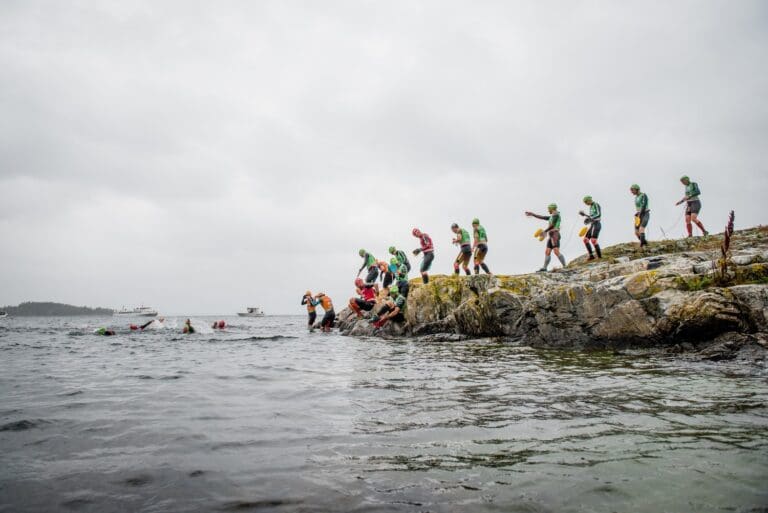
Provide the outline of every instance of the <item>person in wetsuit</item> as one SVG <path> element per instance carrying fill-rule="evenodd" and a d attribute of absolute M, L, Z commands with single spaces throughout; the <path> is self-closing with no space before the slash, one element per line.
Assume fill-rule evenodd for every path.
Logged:
<path fill-rule="evenodd" d="M 308 314 L 308 328 L 311 332 L 314 328 L 314 324 L 316 319 L 316 306 L 320 303 L 312 297 L 312 293 L 308 289 L 302 299 L 301 304 L 306 306 Z"/>
<path fill-rule="evenodd" d="M 476 218 L 472 220 L 473 232 L 474 265 L 474 273 L 478 275 L 481 267 L 487 274 L 491 274 L 488 267 L 484 261 L 488 251 L 487 241 L 488 242 L 486 230 L 480 224 L 480 220 Z"/>
<path fill-rule="evenodd" d="M 330 332 L 335 320 L 335 313 L 332 301 L 330 297 L 321 292 L 314 297 L 319 302 L 321 307 L 324 309 L 325 313 L 321 321 L 321 329 L 325 332 Z"/>
<path fill-rule="evenodd" d="M 398 268 L 400 264 L 405 264 L 409 273 L 411 269 L 411 265 L 409 261 L 405 252 L 401 250 L 398 250 L 396 247 L 392 246 L 388 248 L 389 253 L 397 259 L 398 263 Z"/>
<path fill-rule="evenodd" d="M 545 258 L 543 267 L 538 272 L 546 272 L 551 259 L 551 253 L 554 252 L 564 268 L 566 265 L 565 257 L 560 252 L 560 233 L 561 217 L 556 204 L 553 203 L 548 205 L 549 216 L 539 215 L 526 210 L 525 215 L 548 221 L 548 225 L 544 232 L 548 235 L 547 245 L 545 251 Z"/>
<path fill-rule="evenodd" d="M 192 325 L 190 320 L 188 317 L 185 322 L 183 328 L 183 333 L 188 334 L 193 334 L 195 333 L 195 329 Z"/>
<path fill-rule="evenodd" d="M 420 268 L 423 284 L 427 284 L 429 280 L 428 272 L 434 260 L 434 248 L 432 240 L 428 234 L 422 232 L 417 228 L 415 228 L 411 231 L 413 236 L 419 239 L 420 247 L 413 250 L 413 254 L 416 255 L 423 252 L 423 259 Z"/>
<path fill-rule="evenodd" d="M 349 306 L 356 314 L 359 319 L 363 316 L 362 311 L 370 311 L 375 307 L 377 293 L 376 286 L 367 284 L 362 279 L 358 278 L 355 281 L 355 285 L 357 296 L 349 299 Z"/>
<path fill-rule="evenodd" d="M 359 277 L 363 270 L 367 268 L 368 269 L 368 273 L 366 277 L 365 282 L 371 284 L 375 283 L 375 282 L 378 277 L 379 273 L 379 269 L 377 261 L 375 257 L 364 249 L 360 249 L 359 254 L 363 259 L 363 264 L 357 273 L 357 277 Z"/>
<path fill-rule="evenodd" d="M 585 218 L 584 223 L 589 227 L 583 239 L 583 242 L 589 254 L 588 260 L 594 260 L 596 254 L 598 258 L 602 258 L 601 248 L 598 243 L 598 239 L 601 229 L 601 207 L 590 195 L 583 197 L 583 201 L 589 208 L 589 214 L 579 210 L 579 214 Z"/>
<path fill-rule="evenodd" d="M 460 246 L 460 251 L 454 262 L 454 275 L 460 275 L 460 265 L 464 270 L 466 274 L 470 276 L 469 263 L 472 253 L 472 249 L 470 240 L 470 236 L 468 231 L 459 227 L 455 222 L 451 226 L 451 230 L 456 236 L 452 241 L 453 244 Z"/>
<path fill-rule="evenodd" d="M 630 186 L 630 191 L 635 197 L 635 206 L 636 210 L 635 217 L 635 234 L 640 242 L 640 248 L 643 249 L 648 243 L 646 237 L 646 232 L 650 217 L 649 202 L 647 194 L 642 192 L 639 185 L 635 184 Z"/>
<path fill-rule="evenodd" d="M 390 296 L 386 302 L 378 312 L 373 321 L 373 325 L 377 328 L 381 327 L 389 321 L 400 322 L 406 321 L 404 316 L 407 304 L 407 299 L 399 293 L 399 289 L 395 286 L 390 288 Z"/>
<path fill-rule="evenodd" d="M 409 291 L 409 284 L 408 277 L 409 269 L 405 263 L 401 263 L 398 265 L 396 265 L 397 270 L 396 273 L 396 284 L 399 290 L 400 294 L 407 298 Z M 393 262 L 396 263 L 398 259 L 393 259 Z"/>
<path fill-rule="evenodd" d="M 379 268 L 382 284 L 382 289 L 388 289 L 390 285 L 394 282 L 395 277 L 395 273 L 390 267 L 391 264 L 382 261 L 377 263 Z"/>
<path fill-rule="evenodd" d="M 685 187 L 685 195 L 676 205 L 686 202 L 685 220 L 688 237 L 692 237 L 692 223 L 697 225 L 705 237 L 709 235 L 702 223 L 698 218 L 701 208 L 700 196 L 701 192 L 696 182 L 692 182 L 688 176 L 683 176 L 680 180 Z"/>

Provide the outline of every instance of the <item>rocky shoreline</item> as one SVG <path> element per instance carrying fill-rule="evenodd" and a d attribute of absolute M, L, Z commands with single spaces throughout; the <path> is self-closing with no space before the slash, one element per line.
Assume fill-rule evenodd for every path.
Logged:
<path fill-rule="evenodd" d="M 506 276 L 434 276 L 426 286 L 418 279 L 411 280 L 405 323 L 390 323 L 377 330 L 366 319 L 360 319 L 348 308 L 340 312 L 337 324 L 344 334 L 353 336 L 418 337 L 428 340 L 452 340 L 464 338 L 503 337 L 538 348 L 570 349 L 660 348 L 666 351 L 696 352 L 709 359 L 729 359 L 742 356 L 752 359 L 765 359 L 768 352 L 768 226 L 733 232 L 727 273 L 722 276 L 717 267 L 723 236 L 653 242 L 645 253 L 638 252 L 636 244 L 622 244 L 606 248 L 603 260 L 589 262 L 582 256 L 556 272 Z"/>

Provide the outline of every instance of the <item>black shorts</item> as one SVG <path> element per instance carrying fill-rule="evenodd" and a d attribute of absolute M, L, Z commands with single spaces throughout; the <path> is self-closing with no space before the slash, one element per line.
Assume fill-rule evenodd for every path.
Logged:
<path fill-rule="evenodd" d="M 363 299 L 359 298 L 355 298 L 355 300 L 354 300 L 356 304 L 361 310 L 368 311 L 372 310 L 375 305 L 375 301 L 364 301 Z"/>
<path fill-rule="evenodd" d="M 383 286 L 384 288 L 388 288 L 392 283 L 394 281 L 394 277 L 393 273 L 389 272 L 385 272 L 384 274 L 383 272 Z"/>
<path fill-rule="evenodd" d="M 694 214 L 698 215 L 701 209 L 701 201 L 699 200 L 692 200 L 687 203 L 686 211 L 686 215 L 689 215 Z"/>
<path fill-rule="evenodd" d="M 313 325 L 315 322 L 317 316 L 316 312 L 308 312 L 308 323 L 309 325 Z"/>
<path fill-rule="evenodd" d="M 598 239 L 601 229 L 601 221 L 595 221 L 591 223 L 591 224 L 584 238 L 591 239 Z"/>
<path fill-rule="evenodd" d="M 434 259 L 434 251 L 424 252 L 422 262 L 420 268 L 420 272 L 423 273 L 428 272 L 431 267 L 432 263 Z"/>
<path fill-rule="evenodd" d="M 411 268 L 411 263 L 406 259 L 404 263 L 408 272 L 410 272 L 412 267 Z"/>
<path fill-rule="evenodd" d="M 560 232 L 557 230 L 550 230 L 546 248 L 550 249 L 560 248 Z"/>
<path fill-rule="evenodd" d="M 321 326 L 326 327 L 332 327 L 335 319 L 335 311 L 331 310 L 326 312 L 321 322 Z"/>
<path fill-rule="evenodd" d="M 462 245 L 459 253 L 455 261 L 458 264 L 462 264 L 466 266 L 469 262 L 472 254 L 472 250 L 471 246 L 467 244 L 468 245 Z"/>
<path fill-rule="evenodd" d="M 488 250 L 488 248 L 487 244 L 483 243 L 479 243 L 476 248 L 475 250 L 474 259 L 480 261 L 484 259 L 487 254 Z"/>
<path fill-rule="evenodd" d="M 402 296 L 407 297 L 409 292 L 409 282 L 406 280 L 398 280 L 397 284 L 399 291 L 399 292 Z"/>
<path fill-rule="evenodd" d="M 648 225 L 650 217 L 650 211 L 646 211 L 642 216 L 640 219 L 640 224 L 638 228 L 640 227 L 644 228 Z"/>
<path fill-rule="evenodd" d="M 374 266 L 370 266 L 368 270 L 368 273 L 366 277 L 366 283 L 371 284 L 375 282 L 378 277 L 379 271 L 378 267 Z"/>

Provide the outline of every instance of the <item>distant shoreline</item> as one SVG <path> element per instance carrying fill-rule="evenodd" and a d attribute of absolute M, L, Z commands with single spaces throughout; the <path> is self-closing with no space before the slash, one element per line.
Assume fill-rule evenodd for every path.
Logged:
<path fill-rule="evenodd" d="M 114 310 L 107 308 L 95 308 L 51 302 L 24 302 L 16 306 L 8 306 L 0 307 L 0 311 L 6 312 L 8 316 L 17 317 L 61 317 L 84 316 L 113 316 Z"/>

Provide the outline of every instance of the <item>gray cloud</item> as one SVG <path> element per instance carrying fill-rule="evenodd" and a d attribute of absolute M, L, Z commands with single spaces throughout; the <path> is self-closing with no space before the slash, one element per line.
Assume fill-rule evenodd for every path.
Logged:
<path fill-rule="evenodd" d="M 690 173 L 704 189 L 704 223 L 718 230 L 732 207 L 741 226 L 765 222 L 762 201 L 768 191 L 765 142 L 768 132 L 768 74 L 763 70 L 768 46 L 768 9 L 763 2 L 696 1 L 653 4 L 646 2 L 482 2 L 232 2 L 220 4 L 180 2 L 4 2 L 0 7 L 0 239 L 0 304 L 36 299 L 113 306 L 144 301 L 172 313 L 230 312 L 255 302 L 271 312 L 300 313 L 297 297 L 307 288 L 325 290 L 341 305 L 350 294 L 360 246 L 382 257 L 390 244 L 413 249 L 412 226 L 430 231 L 437 243 L 436 272 L 449 272 L 453 256 L 448 225 L 480 216 L 492 239 L 488 262 L 497 273 L 525 272 L 539 267 L 543 248 L 530 235 L 538 225 L 521 214 L 558 201 L 564 216 L 566 256 L 582 253 L 576 232 L 581 196 L 592 193 L 605 208 L 604 245 L 631 239 L 632 202 L 626 187 L 637 181 L 650 193 L 653 215 L 650 236 L 681 235 L 678 176 Z"/>

